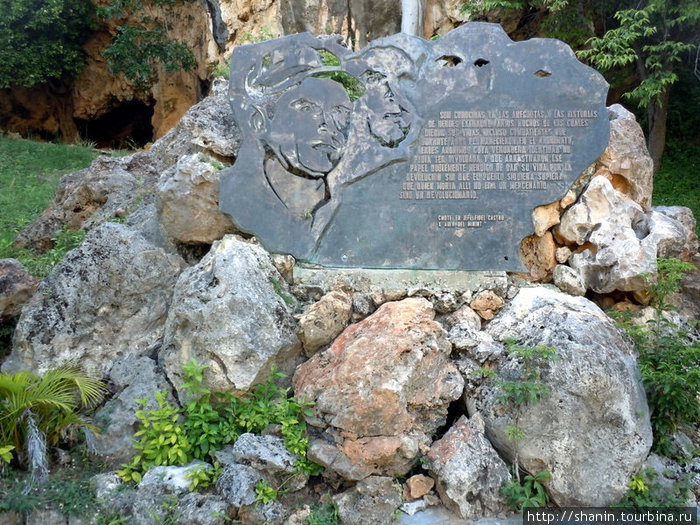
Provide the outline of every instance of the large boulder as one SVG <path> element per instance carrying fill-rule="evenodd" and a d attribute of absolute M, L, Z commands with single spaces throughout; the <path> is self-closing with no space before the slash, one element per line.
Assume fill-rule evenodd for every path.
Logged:
<path fill-rule="evenodd" d="M 552 392 L 537 403 L 516 407 L 499 401 L 503 392 L 498 383 L 490 380 L 478 382 L 466 371 L 470 385 L 466 394 L 469 413 L 482 412 L 490 441 L 510 462 L 517 456 L 521 467 L 534 474 L 546 469 L 551 475 L 548 490 L 554 502 L 561 506 L 604 506 L 616 501 L 625 493 L 629 479 L 639 469 L 649 452 L 652 442 L 649 412 L 633 349 L 606 315 L 590 301 L 580 297 L 573 297 L 548 288 L 523 288 L 488 326 L 486 332 L 498 340 L 515 339 L 519 344 L 531 346 L 546 345 L 554 348 L 560 357 L 540 367 L 541 381 Z M 524 376 L 523 364 L 512 358 L 497 357 L 492 364 L 502 381 L 513 381 Z M 516 424 L 526 436 L 516 443 L 507 437 L 507 426 Z"/>
<path fill-rule="evenodd" d="M 371 476 L 361 481 L 354 487 L 335 497 L 339 516 L 343 525 L 364 525 L 368 524 L 379 525 L 390 525 L 396 521 L 394 515 L 402 501 L 400 488 L 391 477 L 379 476 Z"/>
<path fill-rule="evenodd" d="M 334 439 L 339 453 L 348 457 L 360 472 L 356 476 L 365 477 L 374 473 L 387 475 L 406 474 L 419 452 L 419 447 L 428 444 L 432 433 L 445 422 L 449 403 L 460 397 L 463 387 L 463 380 L 455 366 L 449 362 L 451 348 L 443 328 L 433 320 L 435 313 L 430 303 L 424 298 L 411 298 L 398 302 L 387 302 L 366 319 L 347 328 L 328 349 L 315 355 L 297 369 L 293 382 L 296 396 L 315 402 L 314 416 L 307 419 L 310 424 L 323 430 Z M 349 465 L 335 457 L 334 462 Z"/>
<path fill-rule="evenodd" d="M 193 154 L 181 157 L 175 166 L 163 174 L 157 188 L 159 219 L 171 238 L 178 242 L 188 244 L 209 244 L 236 230 L 229 217 L 220 212 L 218 204 L 219 192 L 219 176 L 222 164 L 202 154 Z"/>
<path fill-rule="evenodd" d="M 508 468 L 486 437 L 484 421 L 480 414 L 476 413 L 469 419 L 463 416 L 458 420 L 442 438 L 433 443 L 427 456 L 431 471 L 437 479 L 437 490 L 446 506 L 465 519 L 476 519 L 496 515 L 507 510 L 505 497 L 501 493 L 501 489 L 505 483 L 511 479 Z"/>
<path fill-rule="evenodd" d="M 252 386 L 267 379 L 274 364 L 284 371 L 292 371 L 301 348 L 296 332 L 296 323 L 285 301 L 292 299 L 285 291 L 285 282 L 271 263 L 269 255 L 260 247 L 231 236 L 227 236 L 214 244 L 208 254 L 195 266 L 184 271 L 176 284 L 172 306 L 168 314 L 163 347 L 159 356 L 169 379 L 178 391 L 183 392 L 183 366 L 191 359 L 210 366 L 204 371 L 204 385 L 215 391 L 233 390 L 239 393 L 247 392 Z"/>
<path fill-rule="evenodd" d="M 185 265 L 181 258 L 151 244 L 135 231 L 117 223 L 105 223 L 88 234 L 80 246 L 67 254 L 42 283 L 20 316 L 14 335 L 12 353 L 2 367 L 6 371 L 29 369 L 36 373 L 42 373 L 62 363 L 69 361 L 78 362 L 90 374 L 101 376 L 109 369 L 114 361 L 126 355 L 150 355 L 155 353 L 163 336 L 166 317 L 176 279 Z"/>
<path fill-rule="evenodd" d="M 29 301 L 37 287 L 38 282 L 27 270 L 20 262 L 15 259 L 0 259 L 0 321 L 4 321 L 10 319 L 19 315 L 24 305 Z"/>
<path fill-rule="evenodd" d="M 53 237 L 61 229 L 83 229 L 88 230 L 114 217 L 124 217 L 137 208 L 143 198 L 152 192 L 158 177 L 158 173 L 151 157 L 146 154 L 138 153 L 127 157 L 115 158 L 102 156 L 95 159 L 88 168 L 66 175 L 59 181 L 53 200 L 47 209 L 28 227 L 18 234 L 15 242 L 17 246 L 41 252 L 51 249 L 54 245 Z"/>
<path fill-rule="evenodd" d="M 580 248 L 569 257 L 568 264 L 578 271 L 587 288 L 599 293 L 609 293 L 616 290 L 627 291 L 638 291 L 647 288 L 647 274 L 654 274 L 656 257 L 677 257 L 683 253 L 689 235 L 683 223 L 667 215 L 653 211 L 645 214 L 641 206 L 618 192 L 606 177 L 595 176 L 577 202 L 562 215 L 561 222 L 555 229 L 555 234 L 561 242 Z"/>
<path fill-rule="evenodd" d="M 645 212 L 650 211 L 653 187 L 653 161 L 649 155 L 644 134 L 633 113 L 617 103 L 608 108 L 610 124 L 610 139 L 607 147 L 596 163 L 596 175 L 602 175 L 608 178 L 616 189 L 634 202 L 640 205 Z"/>

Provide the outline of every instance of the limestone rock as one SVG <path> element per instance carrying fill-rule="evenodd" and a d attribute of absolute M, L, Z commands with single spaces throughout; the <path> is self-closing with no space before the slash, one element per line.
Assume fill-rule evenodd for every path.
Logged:
<path fill-rule="evenodd" d="M 427 457 L 430 463 L 430 469 L 437 479 L 437 490 L 446 506 L 464 519 L 475 519 L 497 515 L 507 509 L 505 498 L 500 491 L 504 483 L 511 478 L 506 465 L 496 452 L 486 437 L 483 419 L 479 413 L 474 413 L 470 419 L 463 416 L 452 426 L 445 436 L 433 443 Z"/>
<path fill-rule="evenodd" d="M 459 397 L 463 387 L 463 380 L 449 358 L 451 347 L 442 328 L 433 320 L 434 312 L 430 303 L 422 298 L 410 298 L 402 301 L 385 303 L 373 314 L 364 320 L 347 328 L 328 349 L 315 355 L 308 361 L 299 366 L 293 380 L 295 394 L 315 403 L 313 416 L 306 421 L 331 435 L 354 464 L 368 469 L 374 473 L 389 474 L 406 473 L 419 451 L 418 445 L 427 441 L 432 432 L 444 423 L 449 403 Z"/>
<path fill-rule="evenodd" d="M 208 254 L 195 266 L 184 271 L 176 285 L 165 329 L 163 348 L 158 356 L 172 385 L 181 393 L 183 382 L 183 365 L 193 358 L 201 364 L 210 365 L 204 372 L 204 385 L 216 392 L 232 389 L 240 393 L 248 391 L 254 384 L 264 381 L 275 363 L 283 371 L 289 371 L 301 348 L 296 335 L 296 324 L 285 302 L 284 281 L 272 265 L 266 252 L 260 247 L 239 240 L 232 236 L 227 236 L 214 244 Z"/>
<path fill-rule="evenodd" d="M 142 236 L 125 226 L 113 223 L 105 223 L 88 234 L 80 246 L 67 254 L 40 285 L 38 291 L 24 308 L 16 327 L 12 352 L 2 369 L 12 371 L 27 369 L 40 374 L 66 361 L 78 361 L 89 374 L 102 376 L 116 359 L 128 355 L 149 355 L 157 348 L 163 335 L 165 321 L 175 282 L 184 265 L 182 259 L 148 243 Z"/>
<path fill-rule="evenodd" d="M 139 484 L 139 489 L 151 485 L 164 485 L 170 488 L 173 492 L 181 494 L 189 492 L 192 480 L 186 476 L 200 469 L 206 469 L 212 467 L 207 463 L 199 460 L 195 460 L 183 466 L 159 466 L 153 467 L 146 472 Z"/>
<path fill-rule="evenodd" d="M 689 234 L 681 222 L 655 211 L 645 214 L 640 206 L 617 192 L 606 178 L 598 176 L 593 178 L 578 202 L 563 214 L 561 224 L 555 228 L 557 236 L 567 243 L 581 246 L 580 250 L 569 258 L 569 265 L 578 270 L 588 288 L 598 293 L 609 293 L 615 290 L 628 291 L 643 290 L 647 284 L 645 274 L 653 273 L 657 256 L 669 257 L 678 256 L 683 252 Z"/>
<path fill-rule="evenodd" d="M 346 327 L 350 320 L 352 312 L 352 300 L 346 293 L 339 291 L 332 291 L 325 295 L 317 302 L 307 308 L 299 320 L 299 337 L 304 346 L 306 354 L 310 357 L 323 347 L 333 341 Z"/>
<path fill-rule="evenodd" d="M 89 443 L 91 452 L 110 465 L 118 466 L 129 461 L 138 451 L 133 448 L 134 436 L 141 423 L 134 413 L 142 409 L 148 410 L 157 409 L 158 405 L 154 398 L 155 392 L 168 391 L 168 399 L 174 403 L 170 386 L 163 374 L 157 371 L 155 361 L 147 356 L 136 356 L 130 355 L 116 361 L 109 372 L 109 380 L 118 389 L 114 396 L 95 414 L 94 422 L 102 430 L 98 435 L 89 434 Z M 146 398 L 147 403 L 144 408 L 137 400 Z"/>
<path fill-rule="evenodd" d="M 203 153 L 213 158 L 230 163 L 237 153 L 240 142 L 240 131 L 231 112 L 226 95 L 227 87 L 227 81 L 215 81 L 211 95 L 187 110 L 175 127 L 152 145 L 148 152 L 161 172 L 175 165 L 180 157 L 197 153 Z"/>
<path fill-rule="evenodd" d="M 299 459 L 297 455 L 292 453 L 287 449 L 283 438 L 269 435 L 260 436 L 249 433 L 245 433 L 238 438 L 233 446 L 232 453 L 234 459 L 237 463 L 252 467 L 270 477 L 277 478 L 278 484 L 285 483 L 285 488 L 291 491 L 301 490 L 308 480 L 308 475 L 296 471 L 296 464 Z"/>
<path fill-rule="evenodd" d="M 339 495 L 334 498 L 338 508 L 338 515 L 344 525 L 365 525 L 370 523 L 374 525 L 389 525 L 394 523 L 393 515 L 402 502 L 399 488 L 390 477 L 372 476 L 361 481 L 353 488 Z"/>
<path fill-rule="evenodd" d="M 8 320 L 19 315 L 23 307 L 31 298 L 38 285 L 38 281 L 34 278 L 20 262 L 15 259 L 0 259 L 0 321 Z"/>
<path fill-rule="evenodd" d="M 650 211 L 653 186 L 653 162 L 648 152 L 644 134 L 634 115 L 619 104 L 608 107 L 608 112 L 610 120 L 610 140 L 607 147 L 596 163 L 597 174 L 606 176 L 611 182 L 614 188 L 642 207 L 644 211 Z"/>
<path fill-rule="evenodd" d="M 504 304 L 504 300 L 491 290 L 483 290 L 477 294 L 475 298 L 470 302 L 470 307 L 477 312 L 479 316 L 485 320 L 489 320 L 493 318 L 495 314 Z"/>
<path fill-rule="evenodd" d="M 231 521 L 226 518 L 232 517 L 231 506 L 222 498 L 218 496 L 206 495 L 196 492 L 190 492 L 182 497 L 179 501 L 177 517 L 173 525 L 226 525 Z"/>
<path fill-rule="evenodd" d="M 280 501 L 271 501 L 267 503 L 257 502 L 253 504 L 243 506 L 238 513 L 241 523 L 248 525 L 282 525 L 285 521 L 286 510 Z"/>
<path fill-rule="evenodd" d="M 652 211 L 662 214 L 677 221 L 681 224 L 686 235 L 683 246 L 678 257 L 682 260 L 691 260 L 698 251 L 698 238 L 696 232 L 696 220 L 692 212 L 689 208 L 681 206 L 654 206 Z"/>
<path fill-rule="evenodd" d="M 524 345 L 545 345 L 554 347 L 560 357 L 541 369 L 541 382 L 551 390 L 551 395 L 534 404 L 520 408 L 518 424 L 527 437 L 515 444 L 506 437 L 506 426 L 514 423 L 515 411 L 496 401 L 502 390 L 487 380 L 465 394 L 469 413 L 482 412 L 490 442 L 510 461 L 517 451 L 521 467 L 534 474 L 547 469 L 552 476 L 547 491 L 558 506 L 604 506 L 618 500 L 627 489 L 627 483 L 646 458 L 652 442 L 649 414 L 644 390 L 639 379 L 634 351 L 608 317 L 590 301 L 542 287 L 523 288 L 487 327 L 486 332 L 501 341 L 511 338 Z M 496 373 L 505 380 L 517 379 L 522 373 L 521 365 L 513 360 L 501 359 Z"/>
<path fill-rule="evenodd" d="M 537 281 L 546 281 L 551 279 L 552 272 L 557 263 L 556 256 L 556 250 L 557 246 L 551 232 L 547 231 L 541 236 L 532 235 L 525 238 L 522 242 L 520 248 L 521 258 L 524 264 L 528 269 L 532 278 Z"/>
<path fill-rule="evenodd" d="M 560 222 L 560 208 L 559 201 L 551 204 L 543 206 L 539 206 L 534 209 L 532 213 L 532 219 L 535 233 L 538 237 L 542 237 L 546 231 Z"/>
<path fill-rule="evenodd" d="M 98 474 L 90 478 L 89 483 L 90 487 L 94 492 L 96 497 L 101 500 L 104 499 L 112 492 L 123 486 L 124 484 L 120 477 L 115 472 L 108 472 L 106 473 Z"/>
<path fill-rule="evenodd" d="M 405 499 L 418 499 L 429 493 L 435 485 L 435 481 L 430 477 L 420 474 L 412 476 L 406 480 L 406 485 L 407 491 L 404 492 L 409 496 Z"/>
<path fill-rule="evenodd" d="M 334 443 L 329 442 L 324 439 L 316 439 L 311 441 L 309 449 L 307 452 L 307 458 L 316 463 L 335 473 L 344 480 L 355 481 L 361 480 L 371 475 L 373 471 L 372 465 L 366 465 L 353 462 L 344 451 L 341 446 Z"/>
<path fill-rule="evenodd" d="M 577 296 L 581 296 L 585 295 L 586 287 L 579 273 L 574 269 L 565 265 L 559 264 L 554 268 L 553 277 L 554 284 L 562 291 L 569 294 Z"/>
<path fill-rule="evenodd" d="M 45 252 L 54 246 L 53 236 L 61 229 L 83 229 L 88 230 L 114 217 L 124 217 L 138 205 L 138 201 L 151 192 L 157 179 L 157 173 L 148 155 L 138 153 L 123 158 L 97 157 L 88 168 L 66 175 L 59 181 L 52 203 L 32 224 L 19 233 L 15 241 L 16 246 L 40 252 Z"/>
<path fill-rule="evenodd" d="M 220 169 L 215 166 L 215 160 L 200 154 L 182 156 L 175 167 L 163 174 L 157 188 L 159 218 L 165 229 L 172 238 L 178 242 L 188 244 L 210 244 L 226 235 L 236 231 L 229 217 L 219 211 L 218 204 L 219 191 L 218 186 Z"/>
<path fill-rule="evenodd" d="M 251 467 L 234 463 L 224 467 L 223 471 L 216 483 L 216 490 L 228 503 L 237 508 L 254 503 L 256 499 L 255 485 L 260 481 L 265 479 L 262 473 Z"/>

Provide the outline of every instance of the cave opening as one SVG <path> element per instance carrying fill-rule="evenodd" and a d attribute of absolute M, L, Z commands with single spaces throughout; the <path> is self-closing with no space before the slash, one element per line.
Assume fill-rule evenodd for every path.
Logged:
<path fill-rule="evenodd" d="M 151 123 L 154 111 L 153 106 L 140 101 L 135 100 L 122 103 L 100 117 L 92 120 L 74 119 L 79 133 L 83 139 L 94 143 L 100 148 L 122 149 L 126 148 L 133 149 L 142 147 L 153 140 L 153 128 Z"/>

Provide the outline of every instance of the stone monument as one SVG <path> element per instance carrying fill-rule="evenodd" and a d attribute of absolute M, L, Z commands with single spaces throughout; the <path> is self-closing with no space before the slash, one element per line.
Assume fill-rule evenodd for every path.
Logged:
<path fill-rule="evenodd" d="M 489 270 L 524 270 L 518 251 L 521 240 L 533 232 L 532 209 L 561 199 L 578 176 L 602 153 L 608 141 L 609 126 L 605 102 L 608 85 L 599 73 L 579 62 L 566 44 L 550 38 L 513 42 L 498 25 L 471 22 L 434 41 L 399 34 L 377 40 L 358 52 L 350 52 L 338 38 L 296 34 L 234 49 L 228 98 L 244 138 L 235 164 L 221 175 L 220 206 L 240 230 L 256 235 L 267 251 L 291 254 L 300 260 L 335 267 Z"/>

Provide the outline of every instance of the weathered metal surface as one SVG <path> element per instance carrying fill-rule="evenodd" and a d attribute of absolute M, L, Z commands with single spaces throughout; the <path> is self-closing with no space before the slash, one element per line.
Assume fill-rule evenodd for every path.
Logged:
<path fill-rule="evenodd" d="M 358 53 L 351 53 L 335 39 L 299 34 L 235 49 L 229 92 L 232 109 L 246 137 L 234 166 L 221 175 L 220 206 L 241 230 L 255 234 L 269 251 L 293 254 L 297 259 L 337 267 L 491 270 L 524 270 L 519 254 L 519 242 L 533 231 L 531 214 L 534 207 L 559 200 L 583 170 L 600 155 L 608 141 L 609 127 L 605 103 L 607 85 L 601 75 L 579 62 L 567 44 L 547 38 L 513 43 L 498 25 L 471 22 L 432 42 L 401 34 L 377 40 Z M 365 93 L 353 101 L 337 80 L 339 71 L 357 80 Z M 338 65 L 327 66 L 329 53 L 337 58 Z"/>

